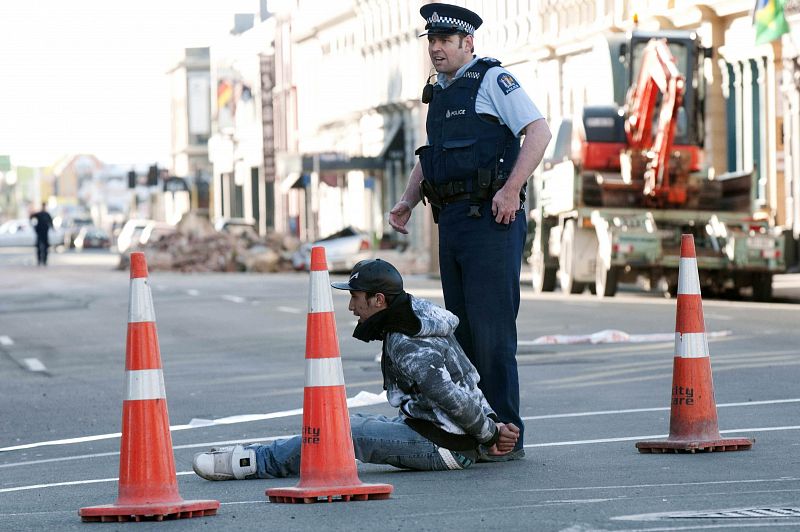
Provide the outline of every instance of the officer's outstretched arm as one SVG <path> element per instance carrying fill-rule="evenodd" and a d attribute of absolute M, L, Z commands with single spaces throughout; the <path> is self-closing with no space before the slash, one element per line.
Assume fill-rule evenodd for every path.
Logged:
<path fill-rule="evenodd" d="M 411 216 L 412 210 L 421 199 L 420 192 L 420 184 L 423 178 L 422 169 L 418 160 L 411 172 L 406 189 L 401 198 L 389 213 L 389 224 L 397 231 L 403 234 L 409 234 L 406 226 Z"/>

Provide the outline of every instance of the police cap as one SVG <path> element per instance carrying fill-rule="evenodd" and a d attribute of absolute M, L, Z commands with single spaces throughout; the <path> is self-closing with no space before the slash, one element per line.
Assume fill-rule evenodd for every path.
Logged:
<path fill-rule="evenodd" d="M 431 3 L 422 6 L 420 9 L 421 16 L 426 20 L 425 33 L 420 34 L 419 37 L 427 35 L 451 35 L 457 33 L 463 33 L 469 35 L 474 35 L 475 30 L 483 23 L 482 19 L 475 13 L 463 7 L 441 3 Z"/>
<path fill-rule="evenodd" d="M 369 259 L 361 261 L 354 266 L 347 282 L 330 283 L 332 287 L 340 290 L 361 291 L 373 293 L 382 293 L 386 295 L 397 295 L 403 293 L 403 280 L 397 269 L 391 264 L 380 259 Z"/>

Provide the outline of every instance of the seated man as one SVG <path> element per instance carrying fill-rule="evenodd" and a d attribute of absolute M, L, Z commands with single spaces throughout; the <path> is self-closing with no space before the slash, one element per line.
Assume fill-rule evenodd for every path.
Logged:
<path fill-rule="evenodd" d="M 393 265 L 379 259 L 360 261 L 353 269 L 348 282 L 331 283 L 334 288 L 351 291 L 349 308 L 359 319 L 352 336 L 363 341 L 383 340 L 381 367 L 389 404 L 400 409 L 398 417 L 358 414 L 350 416 L 355 455 L 359 461 L 417 470 L 459 470 L 470 466 L 480 456 L 501 456 L 513 450 L 520 431 L 515 425 L 500 423 L 477 385 L 479 376 L 453 335 L 459 321 L 452 313 L 428 301 L 414 297 L 404 291 L 402 277 Z M 198 475 L 209 480 L 283 477 L 299 474 L 302 437 L 295 436 L 268 444 L 236 445 L 196 454 L 192 466 Z"/>

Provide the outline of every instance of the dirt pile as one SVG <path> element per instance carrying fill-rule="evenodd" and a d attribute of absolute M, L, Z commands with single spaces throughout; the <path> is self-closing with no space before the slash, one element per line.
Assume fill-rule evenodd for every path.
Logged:
<path fill-rule="evenodd" d="M 238 228 L 229 232 L 218 232 L 206 218 L 190 215 L 184 217 L 172 233 L 163 234 L 159 238 L 134 247 L 129 251 L 141 251 L 145 253 L 149 269 L 153 271 L 206 272 L 274 272 L 293 270 L 291 256 L 298 248 L 300 244 L 296 238 L 274 233 L 262 237 L 248 228 Z M 129 269 L 129 256 L 127 253 L 120 256 L 119 269 Z"/>

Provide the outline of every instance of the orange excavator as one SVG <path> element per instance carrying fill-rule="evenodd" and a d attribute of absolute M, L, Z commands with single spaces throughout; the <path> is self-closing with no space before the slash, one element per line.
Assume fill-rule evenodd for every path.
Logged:
<path fill-rule="evenodd" d="M 702 169 L 703 135 L 701 131 L 688 131 L 689 127 L 703 127 L 703 113 L 701 97 L 703 86 L 696 82 L 699 71 L 681 72 L 666 38 L 634 39 L 631 46 L 637 64 L 623 71 L 631 84 L 620 106 L 587 106 L 584 110 L 584 119 L 574 131 L 580 149 L 571 157 L 586 175 L 584 186 L 587 190 L 598 189 L 596 196 L 602 196 L 601 205 L 638 205 L 657 208 L 686 206 L 693 194 L 695 198 L 701 184 L 689 175 Z M 702 59 L 701 49 L 693 49 L 688 42 L 676 41 L 671 44 L 683 63 Z M 689 90 L 689 99 L 685 101 L 687 90 L 687 75 L 698 86 Z M 679 122 L 683 124 L 682 131 L 676 143 L 676 132 Z M 594 199 L 587 197 L 589 204 Z"/>

